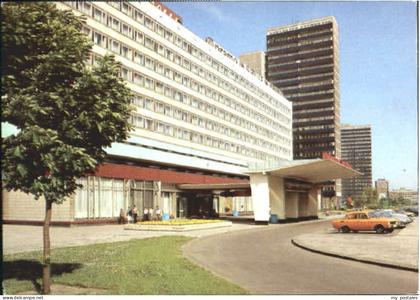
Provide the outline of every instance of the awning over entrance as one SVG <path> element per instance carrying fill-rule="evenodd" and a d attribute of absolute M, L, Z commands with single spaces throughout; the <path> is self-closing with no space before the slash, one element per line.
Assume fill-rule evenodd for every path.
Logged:
<path fill-rule="evenodd" d="M 181 190 L 220 190 L 245 189 L 249 189 L 250 187 L 249 181 L 244 183 L 230 183 L 202 184 L 181 184 L 177 185 L 177 188 Z"/>
<path fill-rule="evenodd" d="M 249 171 L 246 173 L 250 175 L 255 174 L 264 174 L 283 177 L 286 178 L 292 178 L 308 182 L 315 183 L 325 182 L 326 181 L 335 179 L 346 178 L 363 175 L 364 174 L 355 170 L 349 165 L 334 158 L 328 158 L 324 159 L 294 160 L 276 168 L 256 170 Z"/>

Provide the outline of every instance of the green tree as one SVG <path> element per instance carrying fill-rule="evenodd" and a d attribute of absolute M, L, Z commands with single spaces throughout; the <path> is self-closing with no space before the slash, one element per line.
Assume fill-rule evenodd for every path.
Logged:
<path fill-rule="evenodd" d="M 378 206 L 378 197 L 376 189 L 369 187 L 365 187 L 362 192 L 361 196 L 360 197 L 360 207 L 368 207 L 366 206 L 373 208 Z"/>
<path fill-rule="evenodd" d="M 54 4 L 46 2 L 18 3 L 2 3 L 1 11 L 2 67 L 1 86 L 2 122 L 12 123 L 20 130 L 17 134 L 2 138 L 2 174 L 3 186 L 8 190 L 20 190 L 34 195 L 35 199 L 45 198 L 45 215 L 43 231 L 44 246 L 43 277 L 43 290 L 45 294 L 50 293 L 50 239 L 49 230 L 52 203 L 61 203 L 78 188 L 76 179 L 95 170 L 96 166 L 104 160 L 106 154 L 103 148 L 126 139 L 131 128 L 127 121 L 131 111 L 131 93 L 119 76 L 120 65 L 114 61 L 113 56 L 106 56 L 95 66 L 91 68 L 86 65 L 92 45 L 81 31 L 84 20 L 69 11 L 58 10 Z"/>

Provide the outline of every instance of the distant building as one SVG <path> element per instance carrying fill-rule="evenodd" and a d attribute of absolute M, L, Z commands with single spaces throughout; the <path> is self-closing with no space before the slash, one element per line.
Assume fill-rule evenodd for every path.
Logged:
<path fill-rule="evenodd" d="M 257 74 L 265 78 L 266 68 L 266 57 L 265 52 L 261 51 L 256 51 L 254 52 L 250 52 L 242 54 L 239 58 L 240 58 L 241 63 L 245 64 Z"/>
<path fill-rule="evenodd" d="M 372 154 L 371 147 L 372 149 L 371 125 L 341 125 L 341 143 L 342 159 L 351 164 L 353 168 L 363 173 L 362 176 L 345 179 L 342 180 L 342 195 L 346 200 L 350 195 L 353 200 L 359 200 L 365 187 L 372 187 Z"/>
<path fill-rule="evenodd" d="M 385 179 L 379 179 L 375 181 L 375 187 L 377 191 L 378 197 L 378 199 L 385 198 L 389 198 L 389 182 Z"/>
<path fill-rule="evenodd" d="M 176 14 L 176 13 L 166 6 L 160 1 L 153 1 L 152 4 L 153 4 L 167 15 L 176 21 L 181 24 L 183 23 L 182 17 Z"/>
<path fill-rule="evenodd" d="M 321 158 L 323 153 L 327 153 L 336 157 L 341 158 L 340 133 L 340 103 L 339 80 L 339 51 L 338 28 L 337 22 L 333 16 L 301 22 L 294 24 L 269 28 L 266 35 L 267 45 L 267 80 L 280 89 L 288 100 L 292 102 L 293 106 L 293 159 L 299 159 Z M 324 184 L 323 195 L 326 197 L 321 208 L 330 208 L 332 198 L 330 196 L 336 194 L 336 206 L 341 198 L 341 181 L 337 181 Z"/>
<path fill-rule="evenodd" d="M 392 199 L 396 199 L 400 197 L 405 198 L 403 199 L 409 200 L 411 204 L 418 204 L 418 191 L 411 189 L 404 188 L 400 188 L 400 189 L 390 191 L 389 193 L 389 197 Z"/>

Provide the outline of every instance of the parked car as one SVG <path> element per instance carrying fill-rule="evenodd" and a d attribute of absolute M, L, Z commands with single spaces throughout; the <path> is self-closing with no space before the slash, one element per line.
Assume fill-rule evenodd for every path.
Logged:
<path fill-rule="evenodd" d="M 413 220 L 407 216 L 403 214 L 396 213 L 396 212 L 390 209 L 385 209 L 387 210 L 378 210 L 374 212 L 380 216 L 380 217 L 391 218 L 395 219 L 399 222 L 397 222 L 397 227 L 399 228 L 403 228 L 408 224 L 412 222 Z"/>
<path fill-rule="evenodd" d="M 343 233 L 347 233 L 351 231 L 355 232 L 362 231 L 374 231 L 377 233 L 384 233 L 393 231 L 397 224 L 397 220 L 389 218 L 381 217 L 376 214 L 372 212 L 364 211 L 355 211 L 351 212 L 347 212 L 344 218 L 338 219 L 332 221 L 332 226 L 336 229 Z"/>
<path fill-rule="evenodd" d="M 407 216 L 411 219 L 413 220 L 415 217 L 416 216 L 415 213 L 412 212 L 408 210 L 402 209 L 400 209 L 396 211 L 396 213 L 403 214 Z"/>

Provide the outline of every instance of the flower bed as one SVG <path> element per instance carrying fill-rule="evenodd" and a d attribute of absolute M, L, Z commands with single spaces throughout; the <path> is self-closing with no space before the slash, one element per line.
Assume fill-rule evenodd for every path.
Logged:
<path fill-rule="evenodd" d="M 170 231 L 179 232 L 196 230 L 217 228 L 226 227 L 231 227 L 233 222 L 221 220 L 197 219 L 174 219 L 176 220 L 158 221 L 152 221 L 138 222 L 135 224 L 127 224 L 123 229 L 129 230 L 152 231 Z"/>
<path fill-rule="evenodd" d="M 211 219 L 173 219 L 175 220 L 155 221 L 145 221 L 137 222 L 138 225 L 176 225 L 174 226 L 190 225 L 203 224 L 212 223 L 223 222 L 223 220 Z"/>

